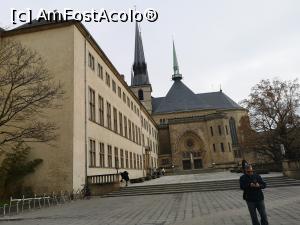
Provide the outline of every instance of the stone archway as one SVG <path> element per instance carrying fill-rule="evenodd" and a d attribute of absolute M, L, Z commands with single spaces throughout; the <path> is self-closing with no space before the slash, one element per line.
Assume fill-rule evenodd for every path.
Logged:
<path fill-rule="evenodd" d="M 203 161 L 204 147 L 204 143 L 202 140 L 195 132 L 191 131 L 186 131 L 178 140 L 176 146 L 176 151 L 174 155 L 175 157 L 175 161 L 177 165 L 178 166 L 184 170 L 201 169 L 203 166 Z"/>

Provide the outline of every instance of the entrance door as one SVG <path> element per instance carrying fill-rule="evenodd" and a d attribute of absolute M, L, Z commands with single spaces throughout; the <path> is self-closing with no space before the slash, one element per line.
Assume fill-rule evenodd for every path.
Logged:
<path fill-rule="evenodd" d="M 182 160 L 183 170 L 190 170 L 191 168 L 191 161 L 189 160 Z"/>
<path fill-rule="evenodd" d="M 202 160 L 200 159 L 194 159 L 194 168 L 197 169 L 201 169 L 202 167 Z"/>

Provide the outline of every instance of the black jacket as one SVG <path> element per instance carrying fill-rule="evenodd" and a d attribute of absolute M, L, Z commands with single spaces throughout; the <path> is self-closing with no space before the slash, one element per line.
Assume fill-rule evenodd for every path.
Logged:
<path fill-rule="evenodd" d="M 240 188 L 245 191 L 244 192 L 243 195 L 243 199 L 250 202 L 254 202 L 264 200 L 264 196 L 262 190 L 260 190 L 266 188 L 266 184 L 259 175 L 255 174 L 251 175 L 252 176 L 245 174 L 240 177 Z M 252 183 L 257 183 L 261 186 L 259 187 L 250 187 L 251 182 Z"/>

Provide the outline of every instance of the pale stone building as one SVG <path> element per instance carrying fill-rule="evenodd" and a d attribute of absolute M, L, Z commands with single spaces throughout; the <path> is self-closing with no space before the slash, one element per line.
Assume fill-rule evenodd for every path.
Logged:
<path fill-rule="evenodd" d="M 34 173 L 26 177 L 26 185 L 32 186 L 34 191 L 43 192 L 78 189 L 87 182 L 87 178 L 95 175 L 114 174 L 127 170 L 131 178 L 137 178 L 145 176 L 148 170 L 157 166 L 158 152 L 158 127 L 144 106 L 138 99 L 109 59 L 83 24 L 75 21 L 65 21 L 57 23 L 52 23 L 44 21 L 34 21 L 30 24 L 26 24 L 11 30 L 1 30 L 0 45 L 7 39 L 20 42 L 25 46 L 38 52 L 46 62 L 47 67 L 56 80 L 62 83 L 66 92 L 62 108 L 46 112 L 49 118 L 59 126 L 58 137 L 55 147 L 40 143 L 33 144 L 32 158 L 42 158 L 43 162 Z"/>

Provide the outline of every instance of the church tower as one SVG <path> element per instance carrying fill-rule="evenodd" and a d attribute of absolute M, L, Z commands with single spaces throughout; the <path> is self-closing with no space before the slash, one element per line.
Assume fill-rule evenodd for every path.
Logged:
<path fill-rule="evenodd" d="M 147 66 L 145 59 L 142 41 L 141 34 L 137 23 L 136 22 L 135 35 L 135 41 L 134 62 L 132 68 L 131 85 L 131 89 L 138 98 L 142 103 L 150 114 L 152 113 L 152 96 L 151 98 L 152 87 L 150 83 L 148 75 Z"/>

